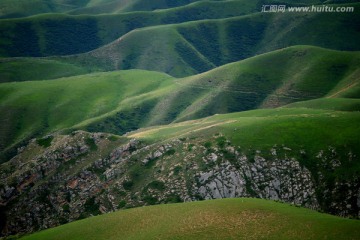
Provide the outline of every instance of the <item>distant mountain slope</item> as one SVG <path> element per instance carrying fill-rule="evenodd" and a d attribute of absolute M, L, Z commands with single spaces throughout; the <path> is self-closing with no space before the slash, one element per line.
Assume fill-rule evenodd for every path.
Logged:
<path fill-rule="evenodd" d="M 0 20 L 0 55 L 3 56 L 37 56 L 60 55 L 72 54 L 90 51 L 115 40 L 130 31 L 142 27 L 166 24 L 177 23 L 202 19 L 209 19 L 229 17 L 242 15 L 253 12 L 259 11 L 256 2 L 252 3 L 241 1 L 209 2 L 207 1 L 188 5 L 181 7 L 151 12 L 131 12 L 124 14 L 112 14 L 72 16 L 64 14 L 46 14 L 27 18 L 9 19 Z"/>
<path fill-rule="evenodd" d="M 15 18 L 34 15 L 44 13 L 60 12 L 64 12 L 80 7 L 85 6 L 89 0 L 49 0 L 45 1 L 41 0 L 15 0 L 17 1 L 9 0 L 0 0 L 0 18 Z"/>
<path fill-rule="evenodd" d="M 84 14 L 105 14 L 138 11 L 150 11 L 162 9 L 167 9 L 186 5 L 197 2 L 209 3 L 214 2 L 226 2 L 229 0 L 215 0 L 211 1 L 207 0 L 179 0 L 175 1 L 171 0 L 94 0 L 49 0 L 45 1 L 37 0 L 17 0 L 16 2 L 11 0 L 0 0 L 0 18 L 16 18 L 30 16 L 45 13 L 66 13 L 75 15 Z M 253 0 L 259 7 L 262 4 L 277 3 L 294 5 L 313 4 L 320 4 L 324 1 L 318 0 L 302 0 L 302 2 L 290 0 L 283 1 L 269 0 Z M 342 3 L 347 2 L 356 2 L 359 0 L 332 0 L 326 2 L 331 3 L 338 2 Z M 244 0 L 231 0 L 234 1 L 240 1 L 244 2 Z"/>
<path fill-rule="evenodd" d="M 48 230 L 21 238 L 25 240 L 38 239 L 67 239 L 90 238 L 103 239 L 211 239 L 323 239 L 325 235 L 327 239 L 355 239 L 360 233 L 359 229 L 360 225 L 359 221 L 339 218 L 279 203 L 257 199 L 228 199 L 220 200 L 155 206 L 121 211 L 73 223 L 53 229 Z M 91 229 L 87 226 L 97 226 Z M 303 231 L 304 227 L 308 230 Z"/>
<path fill-rule="evenodd" d="M 98 4 L 77 9 L 69 12 L 69 14 L 76 14 L 74 15 L 83 14 L 87 14 L 118 13 L 122 12 L 141 11 L 151 11 L 155 10 L 162 9 L 172 8 L 185 5 L 196 2 L 200 2 L 200 0 L 179 0 L 175 1 L 171 0 L 139 0 L 131 1 L 125 0 L 121 1 L 111 0 L 102 4 Z"/>
<path fill-rule="evenodd" d="M 103 13 L 110 13 L 115 10 L 123 12 L 130 11 L 146 11 L 173 7 L 185 5 L 199 0 L 179 0 L 175 1 L 169 0 L 131 0 L 133 1 L 125 0 L 49 0 L 45 1 L 37 0 L 18 0 L 14 1 L 10 0 L 0 0 L 0 18 L 15 18 L 34 15 L 44 13 L 60 13 L 71 12 L 74 14 L 90 13 L 89 12 L 98 14 Z"/>
<path fill-rule="evenodd" d="M 2 151 L 30 137 L 45 135 L 53 131 L 65 129 L 83 129 L 94 132 L 110 132 L 120 134 L 142 127 L 205 117 L 215 114 L 242 111 L 260 108 L 273 108 L 295 102 L 325 97 L 325 96 L 357 98 L 359 91 L 357 87 L 360 62 L 359 53 L 342 52 L 306 46 L 296 46 L 261 55 L 217 68 L 205 73 L 177 80 L 165 74 L 137 70 L 109 73 L 97 73 L 48 81 L 40 81 L 16 83 L 4 83 L 0 85 L 0 110 L 1 118 L 0 131 Z"/>
<path fill-rule="evenodd" d="M 0 83 L 7 82 L 17 81 L 19 82 L 24 81 L 28 81 L 48 79 L 53 79 L 70 76 L 85 74 L 96 69 L 90 69 L 59 61 L 55 60 L 40 58 L 0 58 Z"/>
<path fill-rule="evenodd" d="M 356 12 L 343 14 L 331 13 L 331 17 L 336 23 L 328 20 L 330 13 L 317 14 L 313 13 L 305 14 L 254 14 L 241 17 L 213 20 L 196 21 L 187 23 L 138 29 L 129 33 L 110 44 L 89 53 L 58 58 L 36 59 L 16 59 L 8 58 L 0 59 L 0 82 L 51 79 L 58 77 L 76 75 L 80 73 L 94 71 L 106 71 L 137 68 L 151 70 L 162 71 L 177 77 L 188 76 L 206 71 L 226 63 L 237 61 L 257 54 L 297 44 L 309 44 L 343 50 L 359 50 L 358 42 L 360 38 L 358 29 L 360 18 Z M 47 15 L 25 19 L 3 20 L 0 26 L 3 37 L 0 43 L 0 51 L 1 55 L 13 54 L 20 55 L 62 54 L 89 50 L 96 47 L 105 42 L 111 41 L 126 32 L 145 25 L 184 21 L 211 17 L 216 18 L 235 14 L 244 14 L 252 9 L 256 4 L 243 5 L 242 1 L 227 1 L 225 2 L 201 2 L 178 8 L 147 13 L 143 12 L 115 15 L 85 16 Z M 54 70 L 57 74 L 46 71 L 40 73 L 27 75 L 30 61 L 34 72 L 39 72 L 46 65 L 54 69 L 59 65 L 61 70 L 66 65 L 69 69 L 65 72 Z M 81 28 L 81 32 L 74 29 Z M 227 10 L 220 11 L 221 7 Z M 356 4 L 351 6 L 360 7 Z"/>
<path fill-rule="evenodd" d="M 107 70 L 137 68 L 164 72 L 177 77 L 186 76 L 202 72 L 227 63 L 241 60 L 262 53 L 294 45 L 305 44 L 341 50 L 359 50 L 360 33 L 357 28 L 360 24 L 359 13 L 330 13 L 333 21 L 329 21 L 329 14 L 323 13 L 313 13 L 255 14 L 239 17 L 223 19 L 196 21 L 187 23 L 152 27 L 134 30 L 110 44 L 88 53 L 70 57 L 68 60 L 79 64 L 100 66 Z M 358 3 L 352 6 L 359 7 Z"/>
<path fill-rule="evenodd" d="M 5 57 L 66 55 L 87 52 L 109 43 L 117 39 L 132 30 L 144 27 L 185 22 L 198 20 L 226 18 L 259 12 L 261 11 L 262 1 L 252 1 L 238 0 L 236 1 L 200 1 L 180 7 L 155 11 L 130 12 L 121 14 L 82 15 L 54 14 L 45 14 L 24 18 L 6 19 L 0 20 L 0 56 Z M 281 47 L 299 44 L 314 44 L 302 38 L 302 32 L 297 35 L 299 41 L 290 44 L 280 44 L 281 37 L 289 32 L 291 28 L 300 24 L 304 31 L 304 25 L 299 17 L 308 14 L 275 14 L 265 13 L 265 19 L 261 20 L 255 18 L 252 24 L 244 22 L 239 25 L 233 25 L 227 28 L 227 24 L 214 23 L 213 26 L 206 26 L 209 31 L 204 37 L 206 42 L 217 40 L 217 35 L 224 36 L 221 32 L 225 31 L 224 35 L 232 35 L 236 38 L 242 35 L 243 47 L 248 48 L 250 44 L 256 44 L 265 33 L 263 27 L 267 26 L 267 33 L 271 35 L 263 41 L 275 40 L 275 46 L 270 45 L 271 50 Z M 335 28 L 334 33 L 342 29 L 330 43 L 318 45 L 319 40 L 323 41 L 329 31 L 328 13 L 318 14 L 309 14 L 305 21 L 313 26 L 313 30 L 309 31 L 308 34 L 323 35 L 316 39 L 315 45 L 337 49 L 339 48 L 339 41 L 351 34 L 358 24 L 356 10 L 355 13 L 339 14 L 330 13 L 332 17 L 338 18 L 340 26 L 330 26 Z M 184 35 L 185 39 L 198 48 L 193 38 L 199 38 L 198 34 L 204 34 L 200 30 L 186 28 L 182 31 L 189 31 L 189 34 Z M 355 39 L 343 47 L 346 51 L 354 48 L 353 42 L 357 41 L 357 34 Z M 347 32 L 341 27 L 346 24 L 349 31 L 343 38 L 338 38 Z M 226 57 L 222 64 L 238 60 L 239 58 L 227 61 Z M 255 53 L 251 48 L 244 56 Z M 319 19 L 311 19 L 315 15 L 320 15 Z M 183 50 L 187 46 L 178 46 Z M 250 36 L 248 30 L 254 31 Z M 253 39 L 256 34 L 260 34 L 257 38 Z M 221 44 L 229 45 L 229 43 L 221 42 Z M 227 38 L 230 42 L 235 39 Z M 263 21 L 272 21 L 268 24 Z M 234 45 L 239 44 L 235 40 Z M 244 25 L 249 30 L 244 29 Z M 280 18 L 279 22 L 276 16 Z M 234 55 L 239 53 L 235 51 Z M 208 37 L 216 37 L 211 39 Z"/>

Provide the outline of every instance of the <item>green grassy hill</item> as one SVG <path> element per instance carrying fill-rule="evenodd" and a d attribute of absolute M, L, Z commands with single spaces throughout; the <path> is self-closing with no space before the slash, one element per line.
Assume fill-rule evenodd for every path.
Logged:
<path fill-rule="evenodd" d="M 76 16 L 64 14 L 45 14 L 24 18 L 8 19 L 0 20 L 0 38 L 4 40 L 0 44 L 0 56 L 41 56 L 73 54 L 90 51 L 115 40 L 130 31 L 142 27 L 191 21 L 203 19 L 211 19 L 237 16 L 258 11 L 256 3 L 246 3 L 246 1 L 240 1 L 210 2 L 206 1 L 175 8 L 162 10 L 151 12 L 132 12 L 121 14 L 84 15 Z"/>
<path fill-rule="evenodd" d="M 0 18 L 16 18 L 45 13 L 66 13 L 75 15 L 84 14 L 104 14 L 125 12 L 138 11 L 149 11 L 173 8 L 199 2 L 212 4 L 210 1 L 202 0 L 180 0 L 176 1 L 168 0 L 135 0 L 131 1 L 125 0 L 60 0 L 50 0 L 45 2 L 38 0 L 17 0 L 16 2 L 9 0 L 0 0 L 0 6 L 1 10 L 0 14 Z M 300 3 L 301 4 L 320 4 L 323 2 L 319 0 L 307 0 Z M 257 6 L 267 3 L 275 3 L 280 1 L 267 0 L 267 1 L 256 0 Z M 289 0 L 287 1 L 281 1 L 281 3 L 293 4 L 299 4 L 298 1 L 293 1 Z M 343 0 L 335 0 L 329 2 L 355 2 L 350 0 L 345 1 Z M 236 0 L 239 1 L 244 2 L 244 0 Z M 224 1 L 216 1 L 219 2 L 226 2 Z"/>
<path fill-rule="evenodd" d="M 1 150 L 15 143 L 26 139 L 30 136 L 47 134 L 49 132 L 68 128 L 88 119 L 103 115 L 108 114 L 118 108 L 131 107 L 136 103 L 135 99 L 142 99 L 142 95 L 150 92 L 156 92 L 157 89 L 162 88 L 169 84 L 171 77 L 165 74 L 138 70 L 107 73 L 97 73 L 69 78 L 59 79 L 55 81 L 45 81 L 18 83 L 1 84 L 0 89 L 0 112 L 2 117 L 0 121 L 4 124 L 0 126 L 1 146 Z M 126 119 L 129 121 L 126 126 L 131 128 L 141 125 L 135 120 Z"/>
<path fill-rule="evenodd" d="M 358 53 L 340 52 L 311 47 L 299 46 L 277 51 L 220 67 L 205 73 L 181 79 L 174 79 L 174 87 L 161 97 L 148 117 L 148 125 L 159 124 L 166 124 L 173 121 L 180 121 L 204 117 L 218 113 L 236 112 L 259 108 L 268 108 L 282 106 L 290 103 L 323 97 L 330 93 L 336 92 L 345 89 L 344 93 L 354 89 L 347 86 L 359 83 L 357 78 L 359 62 Z M 89 125 L 87 130 L 96 131 L 105 131 L 117 132 L 110 123 L 116 121 L 114 117 L 108 116 L 108 123 L 103 119 L 96 120 L 94 124 Z M 294 74 L 298 69 L 302 70 Z"/>
<path fill-rule="evenodd" d="M 75 222 L 56 228 L 39 232 L 20 239 L 55 239 L 164 239 L 357 239 L 360 233 L 360 221 L 344 219 L 284 204 L 258 199 L 225 199 L 220 200 L 175 204 L 146 207 L 126 210 Z"/>
<path fill-rule="evenodd" d="M 359 25 L 357 13 L 332 13 L 332 18 L 338 24 L 331 24 L 328 20 L 328 13 L 311 14 L 301 13 L 272 14 L 268 13 L 260 14 L 250 14 L 261 10 L 261 2 L 239 1 L 202 1 L 175 8 L 158 11 L 132 12 L 120 14 L 82 15 L 75 16 L 66 14 L 44 14 L 25 18 L 7 19 L 0 20 L 0 56 L 7 57 L 64 55 L 82 53 L 96 49 L 117 39 L 132 30 L 150 26 L 158 26 L 207 19 L 218 19 L 223 18 L 223 20 L 198 22 L 183 25 L 166 27 L 160 30 L 164 33 L 174 30 L 179 33 L 156 39 L 164 43 L 170 38 L 175 38 L 169 44 L 170 48 L 175 49 L 176 54 L 167 55 L 163 52 L 156 54 L 169 59 L 182 57 L 185 62 L 194 56 L 199 58 L 199 54 L 204 56 L 196 68 L 202 65 L 212 63 L 218 66 L 231 62 L 240 60 L 253 55 L 293 45 L 304 44 L 342 50 L 359 50 L 357 44 L 359 35 L 356 27 Z M 139 50 L 134 52 L 132 56 L 124 56 L 129 60 L 134 59 L 135 62 L 128 66 L 120 60 L 119 67 L 124 68 L 136 67 L 139 56 L 149 53 Z M 129 47 L 133 46 L 145 50 L 147 49 L 142 42 L 136 43 L 132 42 Z M 145 30 L 136 33 L 148 36 L 159 33 Z M 248 14 L 246 18 L 224 19 Z M 151 62 L 154 56 L 147 56 Z M 331 31 L 332 39 L 327 37 Z M 311 22 L 312 28 L 306 28 Z M 216 44 L 221 44 L 221 50 Z M 160 43 L 153 43 L 149 40 L 151 45 Z M 199 69 L 204 71 L 204 66 Z M 352 4 L 357 8 L 358 4 Z"/>
<path fill-rule="evenodd" d="M 169 141 L 173 138 L 190 137 L 200 137 L 204 139 L 208 139 L 218 132 L 222 132 L 233 144 L 241 146 L 243 151 L 250 151 L 256 149 L 265 151 L 276 145 L 285 145 L 290 148 L 296 150 L 306 149 L 310 154 L 314 154 L 320 149 L 324 149 L 328 146 L 336 146 L 340 148 L 348 148 L 358 152 L 357 146 L 360 142 L 357 136 L 360 129 L 358 125 L 359 117 L 359 111 L 354 107 L 351 111 L 345 104 L 345 110 L 327 110 L 319 109 L 322 105 L 317 105 L 313 108 L 309 108 L 308 103 L 313 101 L 307 101 L 275 109 L 264 109 L 227 114 L 221 114 L 198 120 L 170 124 L 170 125 L 152 127 L 135 131 L 128 134 L 128 138 L 136 138 L 144 140 L 150 143 L 155 143 L 158 141 Z M 327 126 L 325 129 L 320 126 Z"/>
<path fill-rule="evenodd" d="M 82 0 L 78 1 L 70 0 L 71 1 L 63 0 L 51 0 L 47 1 L 35 0 L 27 1 L 29 0 L 19 0 L 15 1 L 9 0 L 0 0 L 0 18 L 15 18 L 34 15 L 43 13 L 60 12 L 65 12 L 85 5 L 88 0 Z"/>
<path fill-rule="evenodd" d="M 304 207 L 344 217 L 359 218 L 360 160 L 360 23 L 360 0 L 182 0 L 178 1 L 168 0 L 0 0 L 0 237 L 18 233 L 25 239 L 263 239 L 357 239 L 360 234 L 358 221 L 336 217 L 300 208 Z M 355 7 L 354 13 L 261 13 L 263 4 L 294 6 L 326 5 Z M 263 200 L 257 198 L 291 203 L 292 206 Z M 225 200 L 195 202 L 215 198 L 232 198 Z M 25 236 L 21 234 L 61 226 Z M 80 220 L 104 213 L 111 214 Z M 157 204 L 161 206 L 135 208 Z"/>
<path fill-rule="evenodd" d="M 122 0 L 53 0 L 46 1 L 34 0 L 17 0 L 16 2 L 9 0 L 0 0 L 0 6 L 1 10 L 0 14 L 0 18 L 16 18 L 45 13 L 61 13 L 69 12 L 73 14 L 95 13 L 96 14 L 116 12 L 139 11 L 146 11 L 173 7 L 185 5 L 198 0 L 181 0 L 176 2 L 167 0 L 136 0 L 132 1 Z"/>
<path fill-rule="evenodd" d="M 178 1 L 164 0 L 136 0 L 134 1 L 109 1 L 106 3 L 88 6 L 84 8 L 77 9 L 69 12 L 69 14 L 91 14 L 114 13 L 125 12 L 138 11 L 151 11 L 161 9 L 165 9 L 172 8 L 189 4 L 195 2 L 203 2 L 198 0 L 182 0 Z"/>
<path fill-rule="evenodd" d="M 214 114 L 244 111 L 259 108 L 273 108 L 295 102 L 319 98 L 327 96 L 332 97 L 358 98 L 358 70 L 360 63 L 359 53 L 341 52 L 306 46 L 297 46 L 261 55 L 245 60 L 223 66 L 202 74 L 180 79 L 176 79 L 164 74 L 137 70 L 108 73 L 96 73 L 48 81 L 39 81 L 16 83 L 5 83 L 0 85 L 1 99 L 0 107 L 1 120 L 1 146 L 2 150 L 29 138 L 64 129 L 82 129 L 94 132 L 108 132 L 120 134 L 142 127 L 177 122 L 209 116 Z M 25 69 L 17 75 L 27 74 Z"/>
<path fill-rule="evenodd" d="M 227 63 L 237 61 L 263 53 L 290 46 L 302 44 L 318 46 L 332 49 L 353 51 L 359 49 L 357 43 L 360 37 L 357 27 L 360 23 L 356 12 L 349 14 L 332 13 L 331 17 L 336 24 L 329 20 L 327 15 L 323 13 L 314 13 L 254 14 L 238 17 L 222 19 L 197 21 L 177 24 L 144 28 L 135 30 L 123 36 L 110 44 L 88 53 L 69 58 L 68 61 L 84 65 L 95 65 L 100 66 L 107 70 L 136 68 L 166 72 L 173 76 L 180 77 L 202 72 Z M 358 7 L 358 3 L 352 6 Z"/>
<path fill-rule="evenodd" d="M 0 58 L 0 83 L 18 81 L 16 82 L 50 79 L 56 79 L 58 78 L 85 74 L 97 69 L 89 69 L 64 62 L 56 60 L 47 59 L 39 58 Z"/>

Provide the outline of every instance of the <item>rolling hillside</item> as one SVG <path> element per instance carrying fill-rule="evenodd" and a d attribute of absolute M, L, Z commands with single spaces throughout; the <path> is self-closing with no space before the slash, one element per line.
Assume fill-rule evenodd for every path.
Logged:
<path fill-rule="evenodd" d="M 349 14 L 332 13 L 331 17 L 336 24 L 328 20 L 327 16 L 322 13 L 295 13 L 273 14 L 266 13 L 260 14 L 254 14 L 238 17 L 222 19 L 197 21 L 186 23 L 151 27 L 134 30 L 116 40 L 112 43 L 91 52 L 68 58 L 69 62 L 89 66 L 100 66 L 106 70 L 130 69 L 135 68 L 165 72 L 176 77 L 181 77 L 203 72 L 224 64 L 241 60 L 263 53 L 295 45 L 304 44 L 339 50 L 358 51 L 358 43 L 360 37 L 358 29 L 360 17 L 355 17 L 358 13 Z"/>
<path fill-rule="evenodd" d="M 83 121 L 109 113 L 120 107 L 130 107 L 137 102 L 128 101 L 130 97 L 139 98 L 143 93 L 153 92 L 157 89 L 168 85 L 170 77 L 161 73 L 154 73 L 134 70 L 129 72 L 97 73 L 53 81 L 28 82 L 24 85 L 20 83 L 1 84 L 1 98 L 1 121 L 5 124 L 1 126 L 1 148 L 3 149 L 19 141 L 24 140 L 33 135 L 43 135 L 53 131 L 59 130 L 73 126 Z M 123 101 L 128 102 L 126 106 Z M 138 126 L 138 123 L 132 125 Z M 126 127 L 130 127 L 131 123 Z"/>
<path fill-rule="evenodd" d="M 189 44 L 211 62 L 218 66 L 231 62 L 240 60 L 258 53 L 261 53 L 292 45 L 305 44 L 340 50 L 358 50 L 357 44 L 359 38 L 357 28 L 359 24 L 356 11 L 350 14 L 331 13 L 337 24 L 332 24 L 328 21 L 326 13 L 316 13 L 306 14 L 296 13 L 276 14 L 266 13 L 252 15 L 261 10 L 261 2 L 242 1 L 203 1 L 176 8 L 145 12 L 132 12 L 120 14 L 82 15 L 54 14 L 43 14 L 30 17 L 0 20 L 0 56 L 4 57 L 45 56 L 64 55 L 88 52 L 116 40 L 133 30 L 150 26 L 158 26 L 207 19 L 220 19 L 216 21 L 208 21 L 188 24 L 174 28 L 181 35 L 175 36 L 177 45 L 171 43 L 169 47 L 177 49 L 183 58 L 187 55 L 198 55 Z M 243 19 L 225 19 L 244 15 L 248 16 Z M 224 49 L 213 49 L 216 44 L 221 44 Z M 136 51 L 134 58 L 146 53 Z M 310 29 L 306 27 L 310 22 L 314 23 Z M 171 26 L 161 31 L 172 31 Z M 182 37 L 189 43 L 180 42 Z M 219 59 L 213 59 L 216 54 L 220 55 Z M 357 8 L 358 4 L 348 5 Z M 327 37 L 331 31 L 332 39 Z M 154 31 L 150 36 L 159 33 Z M 204 41 L 208 47 L 203 46 Z M 131 44 L 142 44 L 134 42 Z M 157 38 L 157 40 L 167 40 Z"/>
<path fill-rule="evenodd" d="M 32 137 L 44 135 L 51 132 L 67 129 L 82 129 L 94 132 L 108 132 L 120 134 L 142 127 L 177 122 L 209 116 L 214 114 L 244 111 L 259 108 L 271 108 L 285 105 L 294 102 L 320 98 L 325 96 L 359 98 L 357 90 L 360 60 L 359 53 L 341 52 L 306 46 L 298 46 L 280 50 L 223 66 L 202 74 L 180 79 L 175 79 L 165 74 L 142 71 L 131 71 L 108 73 L 96 73 L 48 81 L 38 81 L 18 83 L 8 83 L 0 85 L 1 99 L 0 107 L 1 119 L 1 141 L 2 151 Z M 353 91 L 352 96 L 345 96 Z"/>
<path fill-rule="evenodd" d="M 283 204 L 256 199 L 228 199 L 220 200 L 156 206 L 126 210 L 76 222 L 21 238 L 25 240 L 30 239 L 91 239 L 207 239 L 314 239 L 356 239 L 360 233 L 358 221 L 339 218 Z"/>
<path fill-rule="evenodd" d="M 90 69 L 59 61 L 55 60 L 39 58 L 15 58 L 17 59 L 9 58 L 0 59 L 0 83 L 7 82 L 15 82 L 39 80 L 54 79 L 65 77 L 85 74 L 95 70 L 96 72 L 96 68 Z"/>
<path fill-rule="evenodd" d="M 0 239 L 156 239 L 357 239 L 360 234 L 358 221 L 347 219 L 360 217 L 360 25 L 360 0 L 78 0 L 0 0 Z M 354 12 L 313 11 L 312 6 L 333 8 L 353 8 Z M 286 12 L 262 12 L 264 5 L 285 6 Z"/>
<path fill-rule="evenodd" d="M 46 14 L 23 18 L 8 19 L 0 20 L 1 38 L 0 51 L 0 55 L 5 57 L 38 56 L 61 55 L 72 54 L 90 51 L 115 40 L 134 29 L 149 26 L 184 22 L 205 19 L 211 19 L 238 16 L 257 11 L 257 4 L 243 1 L 210 2 L 206 1 L 171 9 L 165 9 L 160 11 L 148 12 L 132 12 L 120 14 L 82 15 L 76 16 L 64 14 Z"/>
<path fill-rule="evenodd" d="M 16 18 L 45 13 L 64 13 L 69 12 L 73 14 L 95 13 L 96 14 L 116 12 L 137 11 L 146 11 L 173 7 L 185 5 L 192 2 L 196 2 L 196 0 L 181 0 L 176 2 L 167 0 L 135 0 L 131 1 L 125 0 L 73 0 L 55 0 L 43 1 L 37 0 L 33 1 L 19 0 L 15 2 L 8 0 L 0 0 L 0 6 L 1 10 L 0 14 L 0 18 Z"/>
<path fill-rule="evenodd" d="M 138 11 L 151 11 L 179 7 L 199 2 L 208 4 L 214 2 L 229 2 L 225 1 L 189 0 L 179 0 L 175 1 L 169 0 L 134 0 L 130 1 L 126 0 L 76 0 L 78 1 L 70 0 L 51 0 L 47 1 L 33 0 L 31 2 L 24 0 L 18 0 L 14 2 L 10 0 L 0 0 L 0 18 L 17 18 L 47 13 L 65 13 L 73 15 L 88 14 L 103 14 L 120 13 Z M 323 2 L 319 0 L 304 0 L 300 2 L 291 0 L 282 1 L 280 2 L 290 5 L 320 4 Z M 261 0 L 252 1 L 259 6 L 262 4 L 277 3 L 280 1 L 269 0 L 265 1 Z M 356 0 L 332 0 L 328 3 L 334 3 L 338 2 L 342 3 L 347 2 L 356 2 Z M 243 0 L 233 0 L 233 2 L 246 2 Z"/>

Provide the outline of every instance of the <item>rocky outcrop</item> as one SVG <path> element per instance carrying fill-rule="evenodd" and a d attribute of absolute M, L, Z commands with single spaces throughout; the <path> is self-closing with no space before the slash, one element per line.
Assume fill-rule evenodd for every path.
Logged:
<path fill-rule="evenodd" d="M 259 156 L 255 156 L 254 162 L 249 162 L 246 156 L 240 156 L 237 152 L 238 168 L 226 160 L 214 168 L 208 171 L 198 173 L 198 194 L 207 199 L 219 198 L 248 197 L 255 197 L 275 200 L 279 200 L 290 203 L 315 209 L 319 208 L 315 193 L 315 187 L 310 173 L 308 169 L 301 167 L 297 161 L 293 159 L 289 159 L 269 161 Z M 205 161 L 212 161 L 216 155 L 213 153 L 208 158 L 204 158 Z"/>
<path fill-rule="evenodd" d="M 107 134 L 78 132 L 68 136 L 54 136 L 50 147 L 39 146 L 36 140 L 31 141 L 27 147 L 23 148 L 15 158 L 1 166 L 1 170 L 0 203 L 5 209 L 7 220 L 6 226 L 2 231 L 4 235 L 30 232 L 51 227 L 93 215 L 114 211 L 118 209 L 155 204 L 218 198 L 245 197 L 255 197 L 285 202 L 295 205 L 323 211 L 342 216 L 359 217 L 360 207 L 360 179 L 356 174 L 333 178 L 335 171 L 342 171 L 343 164 L 355 160 L 356 156 L 349 154 L 340 157 L 335 148 L 320 150 L 312 157 L 301 149 L 296 151 L 284 146 L 275 146 L 265 152 L 258 150 L 251 154 L 241 151 L 239 146 L 234 146 L 222 136 L 215 136 L 208 142 L 202 139 L 177 139 L 157 144 L 147 145 L 134 139 L 125 142 Z M 312 165 L 299 161 L 306 155 Z M 222 142 L 218 144 L 220 137 Z"/>

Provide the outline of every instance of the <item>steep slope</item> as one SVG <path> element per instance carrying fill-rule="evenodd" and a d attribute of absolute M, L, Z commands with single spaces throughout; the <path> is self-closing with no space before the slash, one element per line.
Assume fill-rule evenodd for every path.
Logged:
<path fill-rule="evenodd" d="M 338 218 L 315 212 L 278 203 L 256 199 L 229 199 L 220 200 L 178 204 L 155 206 L 118 212 L 73 223 L 57 228 L 45 231 L 22 238 L 23 239 L 75 239 L 79 238 L 94 239 L 210 239 L 310 239 L 354 239 L 360 234 L 358 221 Z M 87 226 L 97 226 L 91 229 Z M 304 227 L 308 231 L 303 231 Z"/>
<path fill-rule="evenodd" d="M 166 9 L 161 11 L 147 12 L 131 12 L 124 14 L 117 14 L 87 15 L 73 16 L 62 14 L 47 14 L 24 18 L 0 20 L 0 39 L 2 39 L 0 46 L 0 56 L 37 56 L 60 55 L 72 54 L 90 51 L 115 40 L 133 29 L 149 26 L 184 22 L 205 19 L 209 19 L 229 17 L 243 15 L 252 12 L 259 11 L 255 3 L 247 3 L 244 1 L 226 1 L 224 2 L 202 2 L 172 9 Z"/>
<path fill-rule="evenodd" d="M 143 101 L 149 100 L 142 105 L 145 109 L 150 107 L 154 104 L 147 98 L 142 99 L 143 93 L 150 93 L 162 88 L 169 84 L 170 77 L 166 74 L 137 70 L 130 71 L 105 73 L 97 73 L 76 77 L 60 79 L 53 81 L 46 81 L 2 84 L 0 86 L 0 113 L 1 117 L 0 138 L 0 144 L 2 151 L 13 144 L 28 139 L 29 136 L 46 134 L 50 132 L 70 127 L 88 119 L 110 113 L 116 109 L 124 106 L 130 108 L 138 102 L 134 100 Z M 136 129 L 144 119 L 136 119 L 132 116 L 125 125 L 126 129 Z M 143 114 L 140 110 L 139 114 Z"/>
<path fill-rule="evenodd" d="M 305 46 L 300 46 L 284 49 L 220 67 L 205 73 L 181 79 L 175 79 L 173 89 L 161 97 L 148 118 L 148 125 L 165 124 L 174 121 L 180 121 L 199 118 L 219 113 L 243 111 L 258 108 L 278 107 L 293 102 L 319 98 L 340 89 L 345 89 L 344 94 L 348 91 L 356 91 L 356 85 L 359 81 L 359 53 L 340 52 Z M 85 129 L 93 131 L 106 131 L 117 132 L 110 124 L 106 124 L 104 119 L 100 119 Z M 110 116 L 108 122 L 113 122 L 116 118 Z"/>
<path fill-rule="evenodd" d="M 360 37 L 358 29 L 360 22 L 357 11 L 353 13 L 331 13 L 332 22 L 328 20 L 331 15 L 324 13 L 290 13 L 274 14 L 268 13 L 247 15 L 240 17 L 212 20 L 197 21 L 186 23 L 152 27 L 134 30 L 110 44 L 88 53 L 69 58 L 68 61 L 89 65 L 97 64 L 107 70 L 136 68 L 166 72 L 172 76 L 181 77 L 209 70 L 215 66 L 220 66 L 227 63 L 241 60 L 262 53 L 294 45 L 304 44 L 318 46 L 333 49 L 354 51 L 360 49 L 358 44 Z M 359 7 L 359 3 L 349 6 Z"/>
<path fill-rule="evenodd" d="M 41 139 L 32 140 L 28 145 L 20 149 L 18 155 L 8 162 L 0 166 L 1 177 L 3 184 L 0 189 L 1 203 L 6 206 L 7 226 L 6 233 L 30 232 L 62 224 L 79 219 L 124 208 L 156 204 L 219 198 L 254 197 L 281 201 L 342 216 L 358 217 L 360 208 L 358 200 L 360 184 L 359 137 L 360 130 L 359 125 L 360 115 L 358 111 L 340 111 L 297 108 L 278 108 L 212 116 L 208 118 L 139 130 L 122 137 L 100 133 L 73 132 L 69 135 L 51 135 Z"/>
<path fill-rule="evenodd" d="M 358 98 L 359 67 L 360 63 L 359 53 L 341 52 L 306 46 L 299 46 L 280 50 L 223 66 L 202 74 L 180 79 L 176 79 L 164 74 L 142 71 L 130 71 L 110 73 L 98 73 L 48 81 L 40 81 L 17 83 L 5 83 L 0 85 L 0 114 L 5 117 L 0 118 L 1 137 L 0 141 L 2 151 L 31 137 L 45 135 L 50 132 L 65 129 L 82 129 L 93 132 L 108 132 L 120 134 L 142 127 L 205 117 L 215 114 L 242 111 L 259 108 L 269 108 L 281 106 L 294 102 L 320 98 L 325 96 Z"/>

